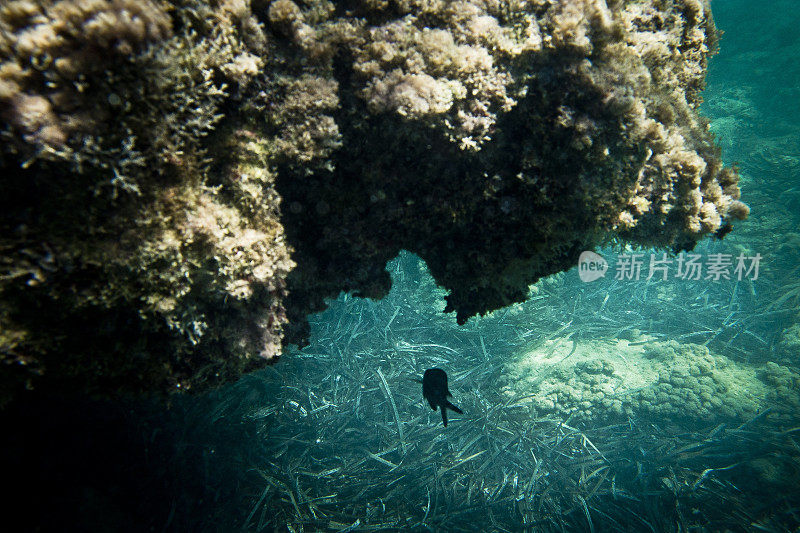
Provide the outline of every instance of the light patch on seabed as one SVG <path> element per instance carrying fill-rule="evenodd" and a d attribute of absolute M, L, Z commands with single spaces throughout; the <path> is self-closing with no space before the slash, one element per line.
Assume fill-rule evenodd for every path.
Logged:
<path fill-rule="evenodd" d="M 599 370 L 595 375 L 604 376 L 609 379 L 598 379 L 607 386 L 602 388 L 615 396 L 633 392 L 654 384 L 658 379 L 658 371 L 651 362 L 644 358 L 644 345 L 641 341 L 633 342 L 622 339 L 607 339 L 577 340 L 566 338 L 558 338 L 546 341 L 542 345 L 523 354 L 509 366 L 510 376 L 517 382 L 514 386 L 507 387 L 507 392 L 528 390 L 528 394 L 537 391 L 537 397 L 546 397 L 558 387 L 564 377 L 568 377 L 579 368 L 586 368 L 590 371 Z"/>
<path fill-rule="evenodd" d="M 531 406 L 541 415 L 554 414 L 579 420 L 618 418 L 647 415 L 701 422 L 743 421 L 768 410 L 770 419 L 777 422 L 797 417 L 800 412 L 800 375 L 788 368 L 772 362 L 760 365 L 751 365 L 714 354 L 703 345 L 656 341 L 650 337 L 642 336 L 633 341 L 622 339 L 585 339 L 557 338 L 546 341 L 512 360 L 507 367 L 509 382 L 504 391 L 512 402 Z"/>

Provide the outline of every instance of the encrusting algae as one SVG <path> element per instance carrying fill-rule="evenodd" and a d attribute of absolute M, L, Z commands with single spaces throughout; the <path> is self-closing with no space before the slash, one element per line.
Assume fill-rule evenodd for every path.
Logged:
<path fill-rule="evenodd" d="M 579 252 L 616 237 L 637 244 L 687 250 L 707 234 L 724 234 L 732 222 L 748 215 L 739 198 L 737 169 L 723 167 L 707 121 L 697 113 L 708 57 L 716 45 L 716 33 L 707 2 L 696 0 L 369 1 L 340 3 L 323 1 L 203 0 L 15 0 L 0 7 L 1 213 L 0 352 L 5 368 L 1 397 L 9 400 L 23 386 L 79 387 L 100 394 L 206 388 L 277 357 L 286 343 L 301 343 L 307 335 L 306 316 L 343 290 L 371 297 L 385 296 L 391 283 L 383 266 L 403 248 L 426 260 L 437 282 L 450 291 L 448 307 L 460 320 L 523 300 L 532 281 L 573 266 Z"/>

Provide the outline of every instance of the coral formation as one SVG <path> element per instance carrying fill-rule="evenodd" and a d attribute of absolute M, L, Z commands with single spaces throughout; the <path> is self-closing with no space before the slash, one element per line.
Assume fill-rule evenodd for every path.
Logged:
<path fill-rule="evenodd" d="M 568 343 L 555 340 L 526 354 L 509 363 L 510 384 L 504 389 L 509 396 L 528 397 L 524 400 L 541 414 L 551 413 L 577 421 L 620 421 L 643 418 L 671 421 L 688 425 L 716 424 L 726 422 L 741 423 L 768 409 L 766 419 L 774 423 L 792 423 L 800 409 L 800 374 L 791 368 L 770 361 L 761 367 L 735 362 L 711 352 L 703 345 L 655 341 L 631 343 L 625 340 L 607 339 L 581 342 L 582 346 L 570 349 Z"/>
<path fill-rule="evenodd" d="M 684 344 L 672 341 L 647 346 L 643 356 L 661 367 L 657 380 L 653 385 L 637 394 L 633 399 L 644 412 L 667 417 L 694 417 L 706 422 L 745 421 L 772 404 L 761 403 L 765 400 L 759 393 L 765 386 L 757 379 L 754 369 L 733 363 L 724 357 L 711 354 L 704 345 Z"/>
<path fill-rule="evenodd" d="M 389 291 L 385 262 L 405 248 L 424 258 L 437 282 L 450 291 L 447 311 L 456 311 L 458 321 L 525 299 L 532 281 L 573 266 L 579 252 L 615 237 L 645 245 L 687 250 L 706 234 L 724 234 L 732 221 L 748 215 L 739 199 L 737 170 L 723 167 L 706 121 L 697 113 L 707 60 L 717 41 L 708 3 L 698 0 L 365 1 L 349 2 L 269 0 L 15 0 L 0 7 L 0 101 L 3 190 L 2 358 L 18 385 L 57 376 L 83 376 L 90 390 L 195 388 L 235 376 L 243 369 L 277 357 L 285 343 L 304 341 L 307 316 L 342 290 L 379 298 Z"/>

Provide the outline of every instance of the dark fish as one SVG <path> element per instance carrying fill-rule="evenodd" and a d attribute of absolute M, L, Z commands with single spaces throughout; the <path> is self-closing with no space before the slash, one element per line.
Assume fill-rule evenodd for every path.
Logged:
<path fill-rule="evenodd" d="M 433 368 L 425 371 L 422 382 L 423 395 L 430 405 L 433 410 L 440 408 L 444 425 L 446 427 L 448 422 L 447 413 L 448 408 L 460 414 L 463 414 L 462 410 L 450 402 L 447 398 L 452 396 L 448 388 L 447 375 L 445 371 L 438 368 Z"/>

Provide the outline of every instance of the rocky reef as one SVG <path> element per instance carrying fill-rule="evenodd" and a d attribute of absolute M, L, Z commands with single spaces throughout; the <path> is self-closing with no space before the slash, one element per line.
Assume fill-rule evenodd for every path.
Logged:
<path fill-rule="evenodd" d="M 800 375 L 793 368 L 772 362 L 749 364 L 734 361 L 710 351 L 703 345 L 656 341 L 645 336 L 632 342 L 625 339 L 587 339 L 568 342 L 556 339 L 516 357 L 508 363 L 509 383 L 504 390 L 510 399 L 520 398 L 540 415 L 554 415 L 581 423 L 615 423 L 640 420 L 665 420 L 690 427 L 724 423 L 744 423 L 758 415 L 774 425 L 790 424 L 796 419 L 800 403 Z"/>
<path fill-rule="evenodd" d="M 723 167 L 706 120 L 697 113 L 708 58 L 717 42 L 709 5 L 703 0 L 547 0 L 505 1 L 371 0 L 332 2 L 321 0 L 13 0 L 0 7 L 1 260 L 0 287 L 0 397 L 7 400 L 26 387 L 82 390 L 97 394 L 206 388 L 276 359 L 287 343 L 302 343 L 307 334 L 306 316 L 342 290 L 379 299 L 390 289 L 385 263 L 404 248 L 425 259 L 437 283 L 449 291 L 447 311 L 456 311 L 458 321 L 525 299 L 531 282 L 574 265 L 580 252 L 614 239 L 667 249 L 689 249 L 707 234 L 723 235 L 749 210 L 739 199 L 737 169 Z"/>

